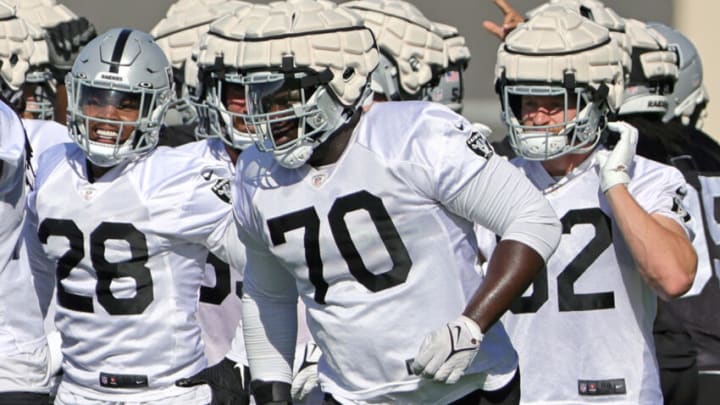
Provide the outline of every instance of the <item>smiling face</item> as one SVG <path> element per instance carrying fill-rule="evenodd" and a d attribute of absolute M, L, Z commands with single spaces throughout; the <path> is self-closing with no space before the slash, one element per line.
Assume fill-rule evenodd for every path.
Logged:
<path fill-rule="evenodd" d="M 80 99 L 80 104 L 83 114 L 94 119 L 87 122 L 87 132 L 91 141 L 108 144 L 122 144 L 128 140 L 136 129 L 136 124 L 140 113 L 141 95 L 139 94 L 121 91 L 85 87 L 81 90 Z"/>

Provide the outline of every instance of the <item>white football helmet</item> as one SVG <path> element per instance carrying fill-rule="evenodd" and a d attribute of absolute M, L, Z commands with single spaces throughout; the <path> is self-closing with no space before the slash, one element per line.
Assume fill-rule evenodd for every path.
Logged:
<path fill-rule="evenodd" d="M 639 114 L 655 114 L 664 115 L 668 107 L 667 95 L 671 92 L 678 75 L 677 56 L 674 52 L 668 49 L 667 42 L 660 33 L 643 22 L 632 19 L 626 19 L 625 32 L 632 46 L 632 68 L 627 81 L 622 104 L 618 111 L 618 115 Z"/>
<path fill-rule="evenodd" d="M 623 94 L 625 67 L 622 63 L 624 50 L 616 41 L 612 40 L 609 31 L 604 27 L 567 8 L 557 6 L 547 8 L 516 28 L 499 47 L 495 71 L 496 89 L 501 98 L 503 118 L 509 129 L 511 146 L 518 155 L 530 160 L 547 160 L 571 153 L 587 153 L 596 146 L 606 123 L 607 114 L 620 106 Z M 564 122 L 556 125 L 537 126 L 523 125 L 520 113 L 520 104 L 522 96 L 559 96 L 564 100 Z M 567 110 L 574 106 L 577 112 L 575 118 L 570 119 Z M 571 99 L 577 99 L 575 106 L 569 105 Z"/>
<path fill-rule="evenodd" d="M 179 0 L 170 6 L 164 18 L 157 23 L 150 32 L 171 62 L 173 69 L 176 89 L 180 92 L 181 102 L 174 106 L 180 115 L 180 119 L 183 124 L 190 124 L 196 121 L 197 113 L 188 99 L 195 90 L 187 85 L 187 77 L 193 73 L 197 74 L 196 66 L 188 66 L 188 61 L 192 62 L 191 53 L 199 38 L 208 31 L 209 25 L 212 21 L 224 15 L 232 13 L 236 8 L 248 6 L 248 2 L 233 0 Z"/>
<path fill-rule="evenodd" d="M 310 157 L 314 149 L 350 120 L 370 94 L 370 75 L 377 65 L 378 55 L 373 35 L 364 25 L 360 16 L 329 1 L 290 0 L 236 10 L 233 15 L 222 17 L 211 24 L 210 33 L 201 41 L 198 62 L 199 67 L 215 66 L 210 73 L 218 79 L 215 83 L 235 86 L 241 84 L 247 88 L 247 113 L 234 113 L 232 117 L 244 120 L 246 129 L 259 149 L 273 154 L 278 163 L 287 168 L 301 167 Z M 212 91 L 216 100 L 222 101 L 224 89 L 218 88 Z M 286 103 L 286 108 L 276 111 L 280 102 Z M 229 114 L 228 108 L 223 108 L 222 113 Z"/>
<path fill-rule="evenodd" d="M 41 50 L 35 51 L 36 43 L 33 36 L 40 35 L 37 30 L 16 16 L 15 8 L 11 5 L 4 2 L 0 2 L 0 49 L 0 92 L 16 111 L 21 111 L 24 107 L 23 91 L 22 87 L 26 80 L 26 75 L 30 68 L 30 64 L 34 56 L 37 58 Z"/>
<path fill-rule="evenodd" d="M 701 128 L 703 115 L 706 114 L 705 107 L 710 98 L 703 81 L 703 70 L 701 58 L 694 44 L 681 32 L 661 23 L 652 22 L 647 24 L 661 34 L 667 41 L 669 50 L 677 55 L 679 68 L 678 79 L 674 86 L 672 93 L 667 95 L 668 105 L 667 113 L 662 118 L 663 122 L 668 122 L 675 118 L 679 117 L 685 125 L 691 125 Z"/>
<path fill-rule="evenodd" d="M 45 36 L 45 30 L 35 26 L 30 23 L 27 23 L 29 29 L 30 35 L 33 40 L 33 53 L 29 61 L 30 65 L 25 77 L 24 87 L 32 86 L 32 100 L 25 100 L 24 111 L 32 114 L 33 118 L 45 120 L 54 120 L 54 109 L 56 98 L 56 93 L 57 83 L 50 68 L 49 51 Z M 27 91 L 25 96 L 28 96 Z"/>
<path fill-rule="evenodd" d="M 93 164 L 103 167 L 110 167 L 146 154 L 157 145 L 164 115 L 169 107 L 175 100 L 171 65 L 160 47 L 156 44 L 151 36 L 138 30 L 116 28 L 96 37 L 83 48 L 66 79 L 68 98 L 68 127 L 71 138 L 79 145 Z M 129 99 L 139 110 L 137 120 L 129 121 L 94 117 L 85 113 L 85 107 L 93 105 L 109 106 L 113 108 L 120 108 L 119 102 Z M 90 139 L 90 127 L 99 124 L 106 124 L 114 129 L 114 143 L 94 141 Z M 120 135 L 128 125 L 134 128 L 131 137 L 122 143 Z"/>
<path fill-rule="evenodd" d="M 340 6 L 349 8 L 361 15 L 365 20 L 365 24 L 375 35 L 380 53 L 380 62 L 372 77 L 372 88 L 375 93 L 382 94 L 389 100 L 422 100 L 439 102 L 457 111 L 462 109 L 463 86 L 462 77 L 470 58 L 469 49 L 455 27 L 440 23 L 434 23 L 427 19 L 418 8 L 409 2 L 401 0 L 356 0 L 344 3 Z"/>
<path fill-rule="evenodd" d="M 445 50 L 447 57 L 447 64 L 443 70 L 435 75 L 429 86 L 424 87 L 423 91 L 424 93 L 423 100 L 432 101 L 445 105 L 457 113 L 462 113 L 463 108 L 464 90 L 464 72 L 467 68 L 471 58 L 471 54 L 464 37 L 460 35 L 456 27 L 437 22 L 433 22 L 434 31 L 436 32 L 443 38 Z"/>
<path fill-rule="evenodd" d="M 236 90 L 235 94 L 242 94 L 243 100 L 245 92 L 240 72 L 234 61 L 218 57 L 225 54 L 225 49 L 231 49 L 237 45 L 237 40 L 220 35 L 212 35 L 208 38 L 208 34 L 204 34 L 193 49 L 191 57 L 185 62 L 186 76 L 186 82 L 193 92 L 188 97 L 198 114 L 198 123 L 195 129 L 195 133 L 198 138 L 206 138 L 219 137 L 229 146 L 237 150 L 244 150 L 255 142 L 245 127 L 245 114 L 232 111 L 228 107 L 227 99 L 228 89 L 234 86 Z M 240 9 L 251 6 L 250 3 L 237 2 L 231 12 L 225 14 L 229 18 L 243 18 L 238 13 Z M 208 30 L 217 33 L 223 29 L 209 27 Z"/>

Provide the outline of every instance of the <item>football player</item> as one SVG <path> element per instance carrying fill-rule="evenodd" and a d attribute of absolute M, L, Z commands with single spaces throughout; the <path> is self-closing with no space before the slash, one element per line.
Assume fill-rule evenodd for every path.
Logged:
<path fill-rule="evenodd" d="M 22 232 L 25 214 L 25 199 L 27 185 L 26 172 L 28 144 L 20 119 L 7 103 L 3 100 L 0 104 L 0 219 L 0 287 L 2 291 L 2 314 L 0 322 L 0 393 L 0 404 L 47 404 L 49 400 L 50 380 L 57 368 L 51 365 L 51 356 L 43 325 L 43 311 L 34 287 L 27 246 Z"/>
<path fill-rule="evenodd" d="M 705 230 L 711 229 L 713 222 L 704 219 L 707 203 L 702 203 L 698 193 L 713 189 L 710 185 L 703 186 L 697 178 L 700 171 L 704 180 L 712 183 L 713 176 L 706 174 L 715 171 L 720 149 L 714 141 L 701 132 L 690 143 L 693 124 L 700 116 L 707 98 L 703 87 L 700 61 L 694 46 L 680 33 L 661 24 L 649 24 L 633 19 L 624 19 L 599 0 L 554 0 L 528 12 L 529 18 L 549 6 L 562 5 L 608 28 L 612 36 L 630 50 L 634 63 L 628 75 L 622 102 L 616 115 L 639 129 L 637 152 L 641 156 L 674 166 L 682 172 L 689 185 L 685 199 L 687 210 L 699 225 L 705 223 Z M 702 360 L 706 376 L 712 376 L 712 370 L 718 368 L 714 353 L 720 330 L 714 330 L 715 316 L 702 308 L 711 308 L 720 297 L 714 283 L 713 271 L 710 261 L 715 248 L 711 236 L 699 231 L 693 242 L 698 258 L 698 267 L 693 286 L 680 300 L 658 301 L 658 313 L 654 326 L 654 335 L 660 371 L 661 386 L 665 405 L 695 403 L 698 395 L 698 362 Z M 704 384 L 704 390 L 713 390 L 713 382 Z M 679 66 L 684 77 L 678 81 Z M 706 391 L 704 398 L 715 398 Z M 704 354 L 697 357 L 696 351 Z"/>
<path fill-rule="evenodd" d="M 37 92 L 40 96 L 49 97 L 53 100 L 54 110 L 53 116 L 58 123 L 66 125 L 66 105 L 67 99 L 64 80 L 80 51 L 96 34 L 95 27 L 84 17 L 79 16 L 62 4 L 58 4 L 56 0 L 4 0 L 16 8 L 17 16 L 32 25 L 44 31 L 50 65 L 39 67 L 38 72 L 43 72 L 30 78 L 43 83 L 47 80 L 45 66 L 53 76 L 48 86 L 42 86 Z"/>
<path fill-rule="evenodd" d="M 258 404 L 289 402 L 296 334 L 296 304 L 299 295 L 307 307 L 309 329 L 323 353 L 317 368 L 326 403 L 446 403 L 492 399 L 501 403 L 517 403 L 519 382 L 517 359 L 500 323 L 496 322 L 510 303 L 528 284 L 552 252 L 559 237 L 558 221 L 538 191 L 504 159 L 494 155 L 483 133 L 476 132 L 468 121 L 440 104 L 423 102 L 377 103 L 365 114 L 362 107 L 370 92 L 370 77 L 379 59 L 373 36 L 356 13 L 326 1 L 293 0 L 271 7 L 254 5 L 238 26 L 227 25 L 227 34 L 239 42 L 233 57 L 244 72 L 248 109 L 246 127 L 256 143 L 240 155 L 233 191 L 234 213 L 247 254 L 243 301 L 243 328 L 252 378 L 251 389 Z M 477 248 L 472 229 L 475 221 L 503 235 L 485 278 L 473 266 Z"/>
<path fill-rule="evenodd" d="M 59 404 L 103 403 L 107 402 L 209 404 L 215 395 L 207 385 L 187 389 L 175 386 L 176 379 L 195 374 L 207 365 L 196 313 L 208 250 L 233 264 L 231 253 L 239 249 L 230 211 L 227 167 L 171 148 L 156 148 L 164 114 L 175 99 L 171 66 L 161 49 L 148 34 L 133 29 L 113 29 L 92 40 L 81 52 L 66 79 L 69 94 L 68 127 L 73 143 L 55 145 L 41 156 L 34 190 L 28 199 L 29 215 L 46 255 L 48 271 L 57 271 L 57 302 L 56 325 L 62 336 L 64 374 L 54 403 Z"/>
<path fill-rule="evenodd" d="M 178 148 L 224 162 L 233 174 L 241 152 L 254 143 L 245 125 L 247 110 L 243 73 L 231 56 L 238 42 L 233 36 L 226 35 L 226 27 L 236 27 L 245 14 L 243 7 L 236 3 L 234 11 L 211 26 L 208 33 L 194 47 L 193 57 L 186 60 L 183 68 L 196 72 L 195 77 L 185 75 L 185 84 L 194 91 L 190 96 L 191 104 L 199 112 L 195 134 L 202 140 L 183 145 Z M 215 366 L 192 377 L 178 382 L 182 386 L 191 386 L 198 383 L 207 383 L 229 390 L 236 390 L 249 380 L 241 322 L 242 269 L 230 269 L 214 257 L 209 266 L 208 281 L 201 292 L 199 314 L 209 362 Z M 301 302 L 298 307 L 298 344 L 294 366 L 295 374 L 306 378 L 305 393 L 294 397 L 294 404 L 304 403 L 314 404 L 321 400 L 321 393 L 315 387 L 317 379 L 308 367 L 315 367 L 319 353 L 311 339 L 306 325 L 303 306 Z M 243 373 L 234 371 L 245 364 Z M 301 370 L 303 364 L 307 368 Z"/>
<path fill-rule="evenodd" d="M 623 122 L 606 124 L 608 115 L 620 108 L 628 66 L 623 65 L 627 48 L 611 37 L 610 30 L 565 7 L 550 5 L 513 30 L 497 50 L 496 81 L 511 145 L 518 157 L 512 160 L 548 199 L 562 222 L 563 234 L 560 245 L 526 293 L 515 301 L 503 319 L 521 361 L 523 403 L 622 403 L 655 404 L 663 402 L 651 335 L 657 295 L 664 299 L 680 296 L 691 287 L 698 258 L 689 240 L 697 225 L 682 208 L 686 184 L 678 170 L 634 155 L 638 130 Z M 492 236 L 480 235 L 482 241 L 492 241 Z"/>
<path fill-rule="evenodd" d="M 625 118 L 639 129 L 638 154 L 675 166 L 681 171 L 690 185 L 689 192 L 698 208 L 689 212 L 704 224 L 704 231 L 696 239 L 702 246 L 695 245 L 699 256 L 698 275 L 692 290 L 681 299 L 659 303 L 658 314 L 655 324 L 655 339 L 666 405 L 690 403 L 712 404 L 718 396 L 718 374 L 720 370 L 720 318 L 712 308 L 720 306 L 720 285 L 718 278 L 717 259 L 720 255 L 717 249 L 717 229 L 715 217 L 715 197 L 720 191 L 717 174 L 720 170 L 720 146 L 708 135 L 696 127 L 702 119 L 708 95 L 703 83 L 702 61 L 695 46 L 681 32 L 660 23 L 649 23 L 651 27 L 662 35 L 671 51 L 677 54 L 679 71 L 678 81 L 665 94 L 664 111 L 638 111 Z M 702 268 L 708 268 L 707 275 L 700 276 Z"/>
<path fill-rule="evenodd" d="M 188 79 L 196 82 L 197 68 L 190 58 L 193 47 L 198 41 L 201 35 L 206 33 L 211 22 L 216 19 L 231 12 L 237 8 L 246 6 L 248 2 L 233 0 L 178 0 L 169 7 L 165 17 L 154 26 L 150 33 L 165 52 L 173 67 L 173 72 L 177 95 L 181 98 L 181 102 L 177 104 L 169 111 L 165 121 L 167 125 L 183 129 L 179 133 L 176 129 L 172 136 L 161 136 L 161 144 L 178 145 L 196 140 L 193 133 L 197 117 L 195 109 L 187 101 L 192 94 L 193 89 L 188 86 Z"/>

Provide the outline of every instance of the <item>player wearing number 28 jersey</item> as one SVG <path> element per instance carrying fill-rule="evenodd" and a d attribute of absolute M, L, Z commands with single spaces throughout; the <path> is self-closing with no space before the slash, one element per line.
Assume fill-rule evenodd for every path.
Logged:
<path fill-rule="evenodd" d="M 68 77 L 70 134 L 75 142 L 55 146 L 44 153 L 39 162 L 35 189 L 28 202 L 44 252 L 57 276 L 57 304 L 56 325 L 63 339 L 64 373 L 55 404 L 90 404 L 110 402 L 208 404 L 211 400 L 210 387 L 203 386 L 190 389 L 175 386 L 175 381 L 200 371 L 207 365 L 197 318 L 198 301 L 208 250 L 229 261 L 225 242 L 237 241 L 229 203 L 228 170 L 226 165 L 168 148 L 155 148 L 162 115 L 172 97 L 170 66 L 161 50 L 146 33 L 127 29 L 113 29 L 95 39 L 84 49 Z"/>

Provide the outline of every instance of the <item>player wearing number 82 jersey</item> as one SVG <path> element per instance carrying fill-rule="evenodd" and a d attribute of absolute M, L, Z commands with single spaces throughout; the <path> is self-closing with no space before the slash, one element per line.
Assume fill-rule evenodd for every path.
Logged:
<path fill-rule="evenodd" d="M 679 296 L 690 288 L 697 268 L 697 254 L 690 243 L 698 225 L 683 209 L 686 182 L 676 169 L 635 156 L 638 131 L 627 123 L 606 121 L 622 102 L 625 72 L 623 49 L 611 36 L 611 31 L 562 6 L 551 5 L 509 34 L 497 54 L 496 82 L 513 149 L 520 156 L 512 161 L 548 199 L 560 219 L 563 233 L 559 246 L 528 292 L 515 302 L 503 319 L 520 359 L 522 374 L 522 404 L 662 404 L 652 333 L 657 296 L 667 299 Z M 481 251 L 489 251 L 495 237 L 480 237 Z M 564 38 L 558 43 L 548 38 Z"/>

